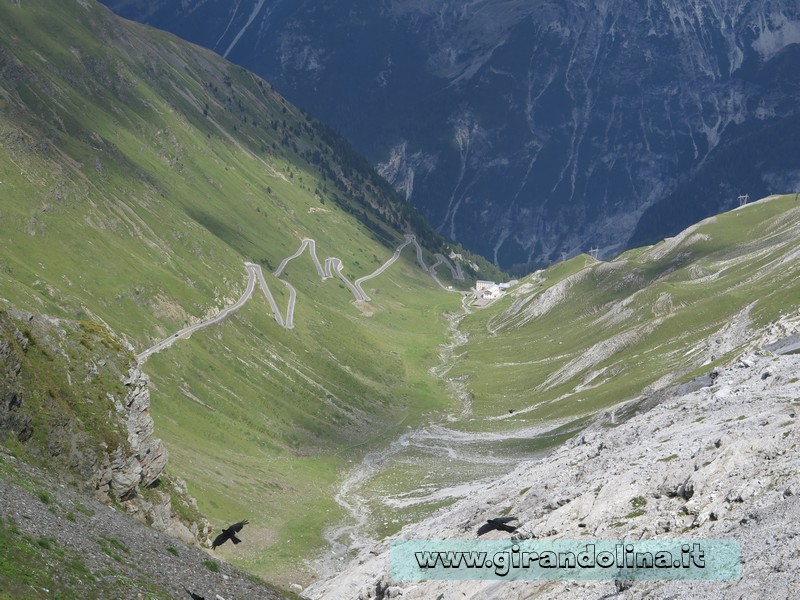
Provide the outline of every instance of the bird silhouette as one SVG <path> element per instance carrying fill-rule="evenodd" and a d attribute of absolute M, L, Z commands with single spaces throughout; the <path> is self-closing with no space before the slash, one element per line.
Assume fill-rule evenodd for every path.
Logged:
<path fill-rule="evenodd" d="M 480 536 L 494 530 L 500 530 L 508 532 L 513 532 L 517 530 L 517 527 L 508 525 L 509 522 L 519 520 L 513 516 L 506 516 L 502 517 L 489 518 L 478 530 L 476 535 Z"/>
<path fill-rule="evenodd" d="M 230 526 L 222 531 L 214 540 L 212 546 L 212 550 L 230 540 L 235 544 L 239 544 L 242 540 L 235 536 L 249 522 L 248 520 L 244 520 Z"/>
<path fill-rule="evenodd" d="M 192 592 L 186 588 L 184 587 L 185 590 L 193 600 L 205 600 L 205 597 L 198 594 Z"/>

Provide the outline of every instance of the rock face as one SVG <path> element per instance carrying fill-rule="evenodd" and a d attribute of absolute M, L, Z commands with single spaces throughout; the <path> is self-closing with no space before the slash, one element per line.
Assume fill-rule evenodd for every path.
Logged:
<path fill-rule="evenodd" d="M 150 413 L 149 379 L 129 352 L 117 344 L 106 330 L 94 324 L 82 324 L 12 310 L 0 311 L 0 442 L 17 442 L 27 456 L 69 477 L 75 477 L 104 502 L 117 501 L 130 513 L 161 531 L 168 531 L 185 540 L 205 540 L 209 535 L 208 523 L 202 520 L 191 530 L 176 517 L 171 496 L 160 489 L 151 489 L 146 500 L 141 493 L 145 488 L 157 488 L 168 460 L 168 452 L 162 441 L 154 437 L 154 423 Z M 185 486 L 170 482 L 183 503 L 193 504 Z"/>
<path fill-rule="evenodd" d="M 22 400 L 17 379 L 21 369 L 22 363 L 15 350 L 15 345 L 25 350 L 29 340 L 15 327 L 7 330 L 11 339 L 0 339 L 0 377 L 2 377 L 2 394 L 0 394 L 0 431 L 8 431 L 21 442 L 27 441 L 32 435 L 31 416 L 20 410 Z"/>
<path fill-rule="evenodd" d="M 344 133 L 415 204 L 439 231 L 504 266 L 532 261 L 549 261 L 597 247 L 603 257 L 633 243 L 649 242 L 674 233 L 704 217 L 735 206 L 739 195 L 748 193 L 751 198 L 793 191 L 800 181 L 800 171 L 790 158 L 800 152 L 797 137 L 783 134 L 800 126 L 800 7 L 795 0 L 655 2 L 536 0 L 420 1 L 308 0 L 293 2 L 159 1 L 103 0 L 126 16 L 166 29 L 209 48 L 265 77 L 293 102 L 308 109 Z"/>
<path fill-rule="evenodd" d="M 138 365 L 130 369 L 128 376 L 122 381 L 129 390 L 124 401 L 128 412 L 127 420 L 128 440 L 139 464 L 141 469 L 141 485 L 149 486 L 158 478 L 167 463 L 168 453 L 161 440 L 153 438 L 154 423 L 149 411 L 150 406 L 149 377 L 141 371 Z"/>
<path fill-rule="evenodd" d="M 800 355 L 777 356 L 765 351 L 743 356 L 728 367 L 715 370 L 697 386 L 682 386 L 662 396 L 661 403 L 612 428 L 599 423 L 538 462 L 524 464 L 477 495 L 464 500 L 424 522 L 406 527 L 392 539 L 477 539 L 475 531 L 488 517 L 506 512 L 518 516 L 522 525 L 512 538 L 545 540 L 568 539 L 656 539 L 737 540 L 741 548 L 741 577 L 738 581 L 538 582 L 455 581 L 425 582 L 391 581 L 388 577 L 388 540 L 365 550 L 333 580 L 320 582 L 303 592 L 310 598 L 383 598 L 397 596 L 404 598 L 628 598 L 681 597 L 704 598 L 789 598 L 800 585 L 796 559 L 800 537 L 800 504 L 795 500 L 800 488 L 797 411 L 800 400 Z M 485 538 L 508 539 L 509 534 L 494 531 Z"/>
<path fill-rule="evenodd" d="M 154 424 L 149 412 L 150 398 L 148 387 L 149 379 L 137 365 L 130 369 L 129 373 L 122 381 L 127 390 L 123 405 L 117 404 L 117 412 L 123 418 L 127 428 L 129 449 L 119 446 L 104 458 L 100 467 L 96 469 L 90 481 L 101 497 L 111 495 L 117 499 L 128 500 L 135 496 L 139 486 L 148 487 L 158 479 L 167 463 L 168 453 L 161 440 L 153 438 Z"/>

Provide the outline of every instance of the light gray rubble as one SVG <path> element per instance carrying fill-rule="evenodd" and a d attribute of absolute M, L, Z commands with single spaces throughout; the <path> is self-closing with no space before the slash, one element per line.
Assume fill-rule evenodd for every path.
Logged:
<path fill-rule="evenodd" d="M 659 403 L 614 427 L 597 423 L 543 459 L 524 464 L 475 495 L 441 511 L 425 521 L 406 527 L 395 536 L 363 551 L 336 577 L 313 585 L 303 593 L 309 598 L 491 599 L 568 598 L 793 598 L 800 585 L 800 488 L 797 411 L 800 406 L 800 354 L 776 355 L 766 350 L 741 355 L 731 366 L 714 370 L 695 385 L 677 387 Z M 741 548 L 741 576 L 738 581 L 651 582 L 577 581 L 531 582 L 478 581 L 418 582 L 389 580 L 388 550 L 391 539 L 476 539 L 475 530 L 488 518 L 500 514 L 517 514 L 522 524 L 513 536 L 519 539 L 627 539 L 658 539 L 737 540 Z M 492 532 L 484 538 L 508 538 L 508 533 Z"/>

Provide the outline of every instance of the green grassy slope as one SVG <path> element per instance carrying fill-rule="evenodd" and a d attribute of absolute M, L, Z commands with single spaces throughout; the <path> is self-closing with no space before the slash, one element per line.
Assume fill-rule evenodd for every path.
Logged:
<path fill-rule="evenodd" d="M 163 33 L 120 20 L 96 3 L 35 0 L 21 4 L 0 2 L 0 295 L 12 305 L 54 315 L 103 321 L 137 353 L 185 326 L 212 315 L 241 296 L 247 280 L 244 261 L 260 263 L 283 311 L 289 294 L 270 271 L 297 249 L 303 236 L 316 238 L 319 257 L 341 257 L 350 281 L 376 270 L 403 240 L 402 231 L 421 221 L 369 171 L 363 171 L 346 142 L 284 101 L 266 83 L 214 55 Z M 307 254 L 291 262 L 282 276 L 299 290 L 293 331 L 278 327 L 260 291 L 230 320 L 199 332 L 148 360 L 157 432 L 172 452 L 168 471 L 185 477 L 202 510 L 218 525 L 246 516 L 252 521 L 246 546 L 220 553 L 284 583 L 305 569 L 296 562 L 320 545 L 322 528 L 340 516 L 331 495 L 342 468 L 398 429 L 448 406 L 447 393 L 426 373 L 446 332 L 440 313 L 458 307 L 458 294 L 445 294 L 417 264 L 410 246 L 390 271 L 364 285 L 374 302 L 359 308 L 341 281 L 320 281 Z M 427 247 L 425 259 L 431 265 L 434 251 L 446 251 L 440 240 L 425 227 L 414 232 Z M 294 525 L 301 520 L 307 524 L 299 537 Z M 440 278 L 450 284 L 448 270 L 439 268 Z"/>
<path fill-rule="evenodd" d="M 512 294 L 464 320 L 463 328 L 470 333 L 470 340 L 462 349 L 465 353 L 451 373 L 468 376 L 474 397 L 471 427 L 500 429 L 545 419 L 570 419 L 646 395 L 670 384 L 685 380 L 737 354 L 748 340 L 747 329 L 755 330 L 786 315 L 796 314 L 800 305 L 800 208 L 794 195 L 770 198 L 711 218 L 655 246 L 629 251 L 609 262 L 598 262 L 584 255 L 526 278 Z"/>
<path fill-rule="evenodd" d="M 383 497 L 473 478 L 482 458 L 508 458 L 506 466 L 568 436 L 570 422 L 702 372 L 738 352 L 748 336 L 744 322 L 755 328 L 797 311 L 800 300 L 797 245 L 800 211 L 792 195 L 721 215 L 657 246 L 631 251 L 606 264 L 582 256 L 529 277 L 503 299 L 466 317 L 459 326 L 471 339 L 454 350 L 455 362 L 446 375 L 452 381 L 466 380 L 471 400 L 466 414 L 429 372 L 449 334 L 443 313 L 460 311 L 460 295 L 444 293 L 417 264 L 411 246 L 385 274 L 364 284 L 372 302 L 359 304 L 339 279 L 320 280 L 307 253 L 289 263 L 282 276 L 298 289 L 294 330 L 279 328 L 259 288 L 241 311 L 148 359 L 156 433 L 170 448 L 169 474 L 185 477 L 202 510 L 217 527 L 247 517 L 246 544 L 219 548 L 219 555 L 283 585 L 309 580 L 304 560 L 322 548 L 324 528 L 343 516 L 332 498 L 343 473 L 365 455 L 429 418 L 453 413 L 443 430 L 489 433 L 474 440 L 459 438 L 460 450 L 443 468 L 439 448 L 411 448 L 364 483 L 381 534 L 451 501 L 437 499 L 400 509 L 380 505 Z M 184 327 L 207 318 L 242 296 L 247 280 L 245 261 L 259 263 L 283 311 L 290 294 L 271 272 L 308 237 L 316 239 L 318 257 L 339 256 L 351 281 L 372 272 L 390 257 L 409 229 L 425 244 L 428 265 L 445 246 L 334 133 L 285 102 L 265 82 L 211 54 L 162 33 L 122 21 L 92 1 L 27 0 L 20 5 L 0 1 L 0 303 L 84 321 L 103 320 L 136 354 Z M 496 278 L 484 261 L 470 273 L 464 258 L 467 277 Z M 455 284 L 444 267 L 438 270 L 445 284 Z"/>

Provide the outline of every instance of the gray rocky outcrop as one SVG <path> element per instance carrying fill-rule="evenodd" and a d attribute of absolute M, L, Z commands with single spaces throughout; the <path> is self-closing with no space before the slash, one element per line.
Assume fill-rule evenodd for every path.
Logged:
<path fill-rule="evenodd" d="M 386 589 L 403 598 L 515 599 L 654 598 L 791 598 L 800 585 L 800 504 L 795 497 L 800 490 L 800 433 L 797 416 L 800 399 L 800 354 L 778 356 L 766 351 L 748 353 L 701 381 L 702 386 L 680 386 L 653 403 L 612 429 L 601 420 L 541 460 L 525 463 L 476 494 L 363 551 L 335 577 L 305 589 L 307 598 L 384 598 Z M 388 578 L 388 544 L 394 539 L 476 539 L 475 530 L 488 517 L 499 513 L 517 515 L 522 522 L 515 539 L 641 539 L 736 540 L 741 548 L 741 578 L 735 581 L 637 581 L 633 582 L 589 581 L 514 582 L 510 581 L 393 581 Z M 508 534 L 494 531 L 485 538 L 508 539 Z"/>
<path fill-rule="evenodd" d="M 135 496 L 140 486 L 147 487 L 153 484 L 163 472 L 168 459 L 168 452 L 161 440 L 153 437 L 154 423 L 150 413 L 149 377 L 137 365 L 132 367 L 122 381 L 126 389 L 124 401 L 115 403 L 116 412 L 124 422 L 127 433 L 128 447 L 118 446 L 104 455 L 90 477 L 90 482 L 101 498 L 112 496 L 116 500 L 126 501 Z"/>
<path fill-rule="evenodd" d="M 23 351 L 27 348 L 28 340 L 17 327 L 4 327 L 5 339 L 0 339 L 0 432 L 4 431 L 9 432 L 21 442 L 27 441 L 32 435 L 31 416 L 20 410 L 22 403 L 22 396 L 16 380 L 21 369 L 21 360 L 15 348 L 20 347 Z"/>
<path fill-rule="evenodd" d="M 114 499 L 121 501 L 126 510 L 146 521 L 161 531 L 167 531 L 171 526 L 170 521 L 175 519 L 170 513 L 169 496 L 158 492 L 167 499 L 155 504 L 136 497 L 140 487 L 152 486 L 163 472 L 168 460 L 168 452 L 162 441 L 154 437 L 154 423 L 150 413 L 149 377 L 142 371 L 139 365 L 133 365 L 122 381 L 126 393 L 122 403 L 109 394 L 114 403 L 116 412 L 126 427 L 128 447 L 120 446 L 104 453 L 93 470 L 88 482 L 102 500 Z"/>
<path fill-rule="evenodd" d="M 124 402 L 128 412 L 127 418 L 128 440 L 139 464 L 141 476 L 140 483 L 145 486 L 149 486 L 161 475 L 167 462 L 168 452 L 161 440 L 153 438 L 154 423 L 150 413 L 149 377 L 141 371 L 138 365 L 132 368 L 127 376 L 122 383 L 129 389 Z"/>
<path fill-rule="evenodd" d="M 171 494 L 158 487 L 168 460 L 168 452 L 163 442 L 154 436 L 154 422 L 150 413 L 149 377 L 142 371 L 134 356 L 105 328 L 93 323 L 56 319 L 10 308 L 0 312 L 0 443 L 11 438 L 21 445 L 27 457 L 50 468 L 63 477 L 76 479 L 86 485 L 101 502 L 115 502 L 139 520 L 185 540 L 206 540 L 211 530 L 205 520 L 190 524 L 181 523 L 172 505 L 173 497 L 196 509 L 184 485 L 170 479 Z M 40 381 L 48 382 L 43 394 Z M 153 488 L 143 495 L 144 488 Z"/>

